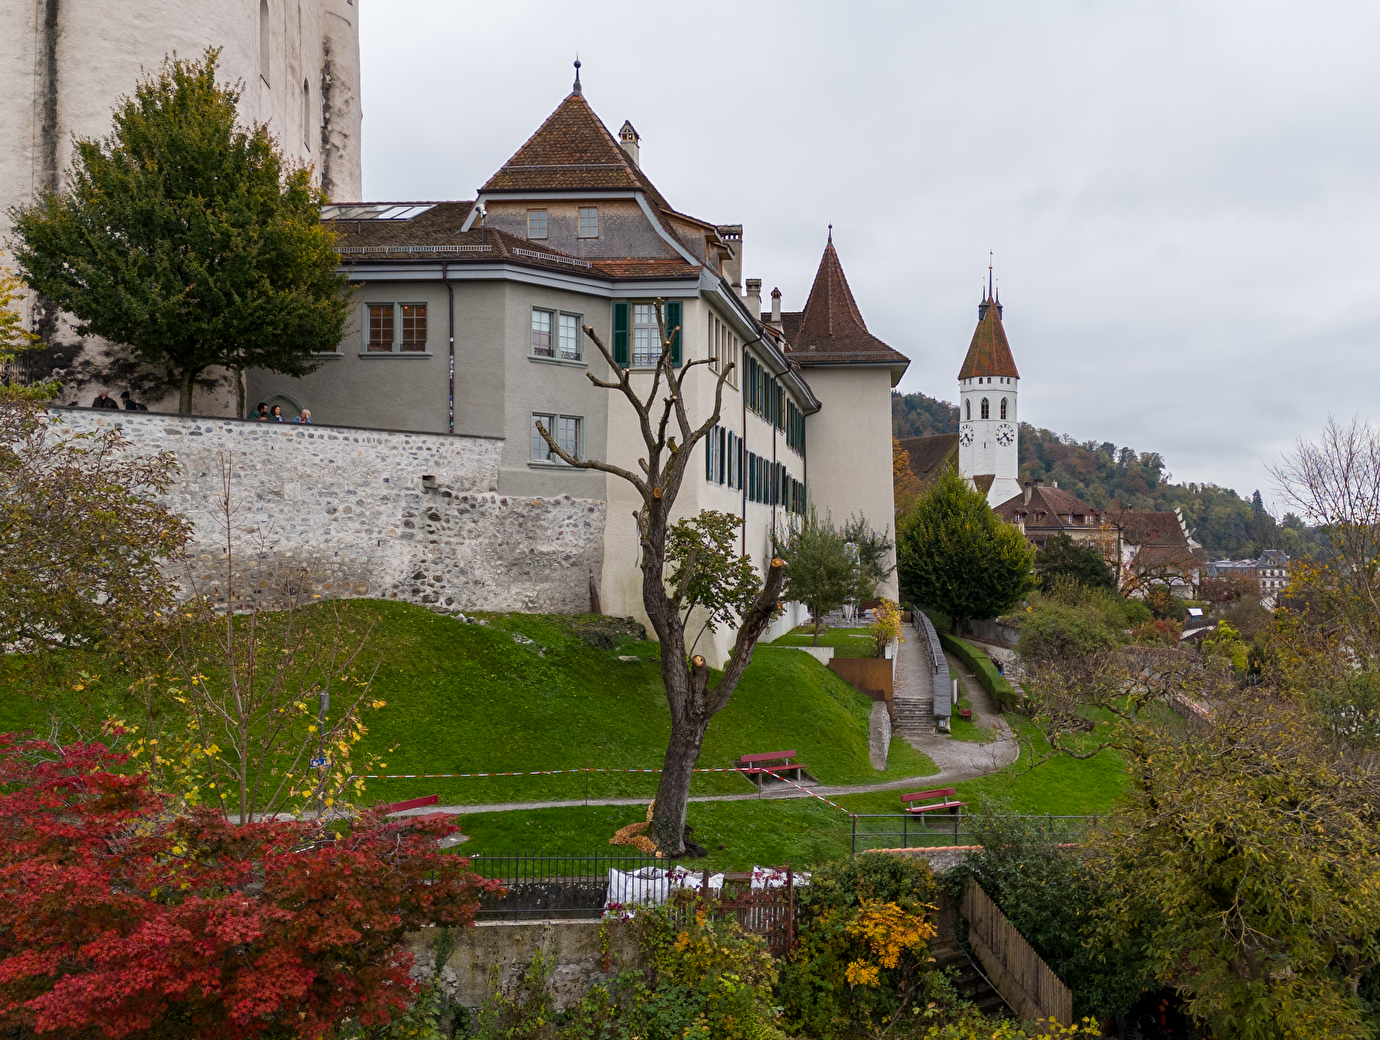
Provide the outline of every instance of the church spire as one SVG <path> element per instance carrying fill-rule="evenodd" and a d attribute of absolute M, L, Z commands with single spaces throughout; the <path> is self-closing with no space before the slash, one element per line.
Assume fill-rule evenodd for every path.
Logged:
<path fill-rule="evenodd" d="M 989 266 L 989 286 L 979 306 L 979 320 L 958 378 L 962 380 L 975 377 L 997 376 L 1020 378 L 1002 323 L 1002 306 L 999 301 Z"/>
<path fill-rule="evenodd" d="M 582 86 L 580 80 L 580 73 L 581 63 L 577 56 L 574 62 L 575 74 L 575 78 L 572 90 L 572 94 L 582 96 Z"/>

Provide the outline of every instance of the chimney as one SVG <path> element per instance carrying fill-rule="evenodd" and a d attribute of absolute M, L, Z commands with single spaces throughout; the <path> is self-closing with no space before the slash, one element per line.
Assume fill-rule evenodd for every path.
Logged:
<path fill-rule="evenodd" d="M 741 225 L 723 225 L 716 228 L 720 238 L 728 246 L 731 256 L 721 263 L 721 274 L 735 292 L 741 295 L 743 233 Z"/>
<path fill-rule="evenodd" d="M 640 166 L 640 138 L 630 121 L 625 120 L 620 130 L 619 137 L 619 144 L 632 160 L 634 164 Z"/>
<path fill-rule="evenodd" d="M 774 288 L 771 294 L 771 324 L 779 330 L 781 326 L 781 302 L 782 294 L 779 288 Z"/>
<path fill-rule="evenodd" d="M 1030 480 L 1026 480 L 1024 487 L 1024 504 L 1028 505 L 1030 501 L 1032 492 L 1032 484 Z"/>
<path fill-rule="evenodd" d="M 747 278 L 746 286 L 745 302 L 750 313 L 755 319 L 760 319 L 761 309 L 761 278 Z"/>

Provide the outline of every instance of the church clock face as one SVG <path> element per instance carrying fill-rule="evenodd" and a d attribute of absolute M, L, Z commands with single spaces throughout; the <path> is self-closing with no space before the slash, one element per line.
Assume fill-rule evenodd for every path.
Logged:
<path fill-rule="evenodd" d="M 962 447 L 970 447 L 974 440 L 974 433 L 972 427 L 966 423 L 960 426 L 959 442 Z"/>
<path fill-rule="evenodd" d="M 996 439 L 999 445 L 1004 446 L 1009 446 L 1014 443 L 1016 436 L 1016 430 L 1010 423 L 1002 423 L 998 428 L 996 434 Z"/>

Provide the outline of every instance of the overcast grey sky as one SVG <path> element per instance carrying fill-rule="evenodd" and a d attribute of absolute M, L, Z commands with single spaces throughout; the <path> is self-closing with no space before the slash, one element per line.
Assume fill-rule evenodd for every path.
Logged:
<path fill-rule="evenodd" d="M 1314 436 L 1328 413 L 1371 415 L 1380 362 L 1376 233 L 1380 225 L 1380 5 L 1372 3 L 1029 3 L 538 3 L 462 4 L 437 0 L 361 0 L 365 193 L 371 200 L 468 199 L 568 94 L 577 50 L 587 99 L 613 132 L 629 118 L 642 136 L 642 166 L 674 207 L 709 221 L 744 224 L 746 275 L 782 289 L 786 310 L 802 307 L 832 222 L 836 246 L 870 331 L 913 358 L 901 388 L 955 400 L 957 372 L 972 332 L 991 249 L 1021 383 L 1021 418 L 1059 433 L 1162 452 L 1176 480 L 1208 481 L 1273 498 L 1265 468 L 1297 435 Z"/>

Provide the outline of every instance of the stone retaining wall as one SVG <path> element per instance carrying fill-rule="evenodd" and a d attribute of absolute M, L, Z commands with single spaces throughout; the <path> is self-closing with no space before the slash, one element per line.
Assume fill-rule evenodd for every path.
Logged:
<path fill-rule="evenodd" d="M 424 604 L 438 611 L 480 610 L 570 613 L 589 610 L 589 575 L 601 576 L 606 505 L 596 500 L 520 498 L 497 493 L 501 440 L 482 438 L 85 409 L 53 409 L 70 432 L 94 432 L 118 426 L 139 453 L 174 452 L 181 470 L 164 501 L 193 520 L 196 533 L 178 578 L 225 602 L 227 537 L 224 509 L 224 466 L 229 465 L 231 509 L 229 541 L 235 556 L 233 599 L 276 603 L 285 590 L 319 596 L 392 598 Z"/>

